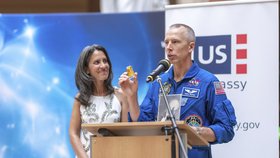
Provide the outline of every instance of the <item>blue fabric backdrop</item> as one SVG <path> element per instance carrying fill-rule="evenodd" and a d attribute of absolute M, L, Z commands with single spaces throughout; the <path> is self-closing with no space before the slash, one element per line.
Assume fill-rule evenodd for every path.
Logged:
<path fill-rule="evenodd" d="M 74 72 L 79 55 L 82 49 L 87 45 L 96 44 L 100 44 L 106 47 L 112 60 L 114 76 L 113 85 L 117 86 L 118 78 L 128 65 L 132 65 L 134 69 L 139 75 L 139 102 L 141 102 L 144 96 L 148 86 L 145 82 L 146 77 L 157 65 L 158 61 L 164 57 L 164 51 L 161 45 L 164 35 L 165 22 L 164 21 L 164 12 L 148 12 L 144 13 L 110 14 L 0 14 L 0 158 L 13 158 L 17 157 L 36 158 L 52 158 L 75 157 L 69 141 L 68 130 L 72 107 L 73 98 L 77 92 L 74 81 Z"/>

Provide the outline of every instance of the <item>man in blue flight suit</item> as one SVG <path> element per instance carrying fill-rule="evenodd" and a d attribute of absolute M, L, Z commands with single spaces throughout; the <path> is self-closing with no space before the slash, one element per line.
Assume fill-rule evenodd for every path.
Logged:
<path fill-rule="evenodd" d="M 227 97 L 223 88 L 219 80 L 211 73 L 201 68 L 190 58 L 195 46 L 195 34 L 192 28 L 184 24 L 172 24 L 169 28 L 165 35 L 165 52 L 169 60 L 172 65 L 168 71 L 160 75 L 166 94 L 182 94 L 181 105 L 180 120 L 184 120 L 188 124 L 200 135 L 211 144 L 226 143 L 232 140 L 234 136 L 234 130 L 233 128 L 236 124 L 236 118 L 233 106 Z M 125 71 L 119 78 L 119 84 L 127 98 L 129 107 L 130 117 L 132 121 L 152 121 L 156 120 L 158 111 L 159 94 L 161 93 L 160 86 L 157 81 L 152 82 L 146 95 L 141 105 L 138 104 L 137 95 L 138 86 L 137 73 L 135 73 L 133 80 L 130 80 Z M 199 147 L 193 146 L 191 150 L 188 150 L 188 158 L 211 158 L 211 146 L 205 147 Z"/>

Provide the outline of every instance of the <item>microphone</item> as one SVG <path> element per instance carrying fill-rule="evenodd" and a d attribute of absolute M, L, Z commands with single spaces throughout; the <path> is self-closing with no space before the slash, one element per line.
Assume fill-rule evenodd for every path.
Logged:
<path fill-rule="evenodd" d="M 164 72 L 169 69 L 170 65 L 170 64 L 169 60 L 165 59 L 163 59 L 158 63 L 158 67 L 152 71 L 148 77 L 147 77 L 146 81 L 147 83 L 153 81 L 154 81 L 154 80 L 160 73 Z"/>

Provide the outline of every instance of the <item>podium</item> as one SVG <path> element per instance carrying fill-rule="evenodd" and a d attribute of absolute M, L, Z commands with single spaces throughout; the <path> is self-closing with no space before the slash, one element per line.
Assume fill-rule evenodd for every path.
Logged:
<path fill-rule="evenodd" d="M 171 132 L 166 132 L 164 129 L 172 128 L 172 123 L 169 121 L 165 122 L 122 122 L 114 123 L 92 124 L 82 124 L 82 128 L 87 130 L 94 134 L 90 139 L 91 158 L 156 158 L 171 158 L 174 151 L 175 150 L 176 158 L 179 158 L 179 143 L 177 142 L 177 138 L 175 138 L 175 149 L 172 146 L 172 137 Z M 185 146 L 185 148 L 193 146 L 207 146 L 209 145 L 207 141 L 199 135 L 188 125 L 183 121 L 177 121 L 176 123 L 179 129 L 180 134 Z"/>

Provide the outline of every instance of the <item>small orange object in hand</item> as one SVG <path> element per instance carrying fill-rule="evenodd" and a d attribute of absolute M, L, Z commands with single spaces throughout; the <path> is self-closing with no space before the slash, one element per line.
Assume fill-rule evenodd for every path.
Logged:
<path fill-rule="evenodd" d="M 126 69 L 128 78 L 129 77 L 133 77 L 134 75 L 134 71 L 132 67 L 133 66 L 127 66 Z"/>

